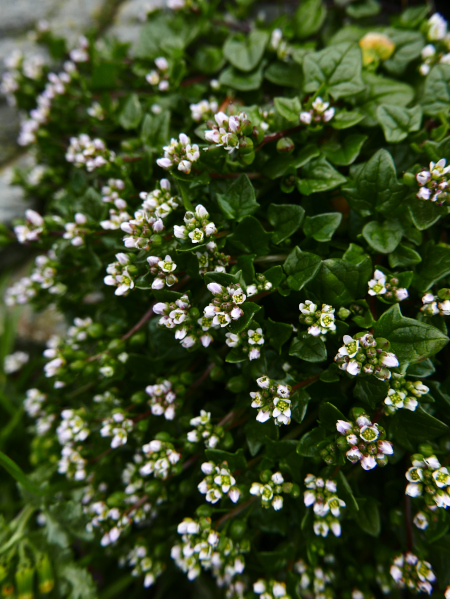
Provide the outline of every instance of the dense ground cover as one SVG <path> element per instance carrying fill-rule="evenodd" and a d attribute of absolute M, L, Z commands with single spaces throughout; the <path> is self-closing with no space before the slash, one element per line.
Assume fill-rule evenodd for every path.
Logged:
<path fill-rule="evenodd" d="M 443 597 L 450 578 L 449 504 L 450 395 L 446 317 L 450 315 L 450 247 L 447 243 L 449 158 L 450 40 L 445 20 L 425 7 L 409 8 L 385 24 L 376 0 L 338 1 L 332 8 L 313 0 L 257 15 L 252 1 L 224 7 L 215 2 L 172 0 L 167 10 L 151 12 L 132 48 L 115 40 L 82 38 L 72 52 L 41 23 L 35 35 L 48 47 L 57 67 L 14 54 L 1 87 L 25 114 L 18 143 L 31 149 L 36 165 L 15 175 L 34 203 L 12 232 L 2 231 L 2 243 L 24 243 L 37 253 L 31 273 L 7 286 L 3 300 L 11 310 L 3 341 L 1 463 L 7 472 L 1 482 L 0 580 L 2 596 L 24 599 L 44 595 L 76 599 L 154 596 L 297 598 L 363 598 L 421 592 Z M 38 310 L 55 305 L 68 321 L 67 333 L 26 354 L 13 346 L 14 310 L 28 302 Z"/>

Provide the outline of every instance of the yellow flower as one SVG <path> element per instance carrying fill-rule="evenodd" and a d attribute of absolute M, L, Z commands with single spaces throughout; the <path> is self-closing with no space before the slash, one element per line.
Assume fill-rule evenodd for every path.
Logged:
<path fill-rule="evenodd" d="M 359 42 L 362 51 L 363 61 L 363 65 L 366 66 L 373 64 L 373 62 L 375 67 L 379 62 L 387 60 L 393 53 L 395 49 L 395 45 L 393 41 L 385 35 L 372 32 L 365 35 Z"/>

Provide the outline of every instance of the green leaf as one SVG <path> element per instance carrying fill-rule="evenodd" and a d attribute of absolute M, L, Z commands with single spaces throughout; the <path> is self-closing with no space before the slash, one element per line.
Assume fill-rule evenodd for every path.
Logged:
<path fill-rule="evenodd" d="M 325 344 L 319 337 L 315 337 L 306 333 L 300 337 L 293 339 L 293 340 L 289 349 L 289 355 L 294 356 L 302 360 L 313 363 L 322 362 L 327 359 L 327 352 Z"/>
<path fill-rule="evenodd" d="M 222 49 L 217 47 L 204 44 L 197 48 L 193 60 L 194 67 L 203 73 L 210 75 L 219 71 L 224 65 L 224 59 Z"/>
<path fill-rule="evenodd" d="M 400 243 L 396 250 L 388 256 L 389 265 L 391 268 L 411 266 L 420 263 L 422 260 L 422 258 L 418 252 L 408 246 L 404 244 Z"/>
<path fill-rule="evenodd" d="M 326 16 L 326 8 L 322 1 L 323 0 L 306 0 L 301 3 L 294 16 L 294 25 L 296 36 L 302 39 L 306 38 L 318 32 L 322 25 Z"/>
<path fill-rule="evenodd" d="M 384 254 L 388 254 L 394 251 L 402 239 L 403 233 L 403 228 L 399 221 L 386 221 L 381 224 L 376 221 L 371 221 L 364 226 L 362 230 L 362 235 L 369 245 L 376 251 Z"/>
<path fill-rule="evenodd" d="M 248 72 L 253 70 L 261 60 L 266 46 L 270 36 L 265 32 L 254 29 L 247 35 L 239 34 L 234 34 L 228 38 L 223 47 L 223 53 L 225 58 L 238 70 Z"/>
<path fill-rule="evenodd" d="M 413 283 L 415 288 L 422 292 L 429 290 L 432 286 L 450 273 L 450 248 L 444 246 L 436 245 L 430 242 L 424 246 L 424 250 L 422 256 L 422 262 L 416 271 Z"/>
<path fill-rule="evenodd" d="M 320 147 L 325 156 L 335 165 L 340 166 L 347 166 L 353 163 L 358 156 L 364 143 L 369 138 L 365 135 L 359 134 L 354 134 L 346 136 L 341 142 L 335 140 L 328 140 Z"/>
<path fill-rule="evenodd" d="M 445 205 L 437 206 L 430 201 L 425 201 L 415 197 L 408 200 L 408 209 L 415 227 L 420 231 L 428 229 L 438 221 L 442 217 L 449 213 L 449 208 Z"/>
<path fill-rule="evenodd" d="M 448 425 L 429 414 L 420 406 L 414 412 L 407 410 L 399 410 L 395 417 L 403 428 L 411 442 L 421 442 L 431 440 L 445 434 L 449 435 L 450 429 Z"/>
<path fill-rule="evenodd" d="M 368 257 L 368 255 L 364 249 L 360 246 L 354 243 L 350 243 L 348 248 L 343 255 L 343 259 L 348 262 L 350 262 L 354 264 L 358 264 Z"/>
<path fill-rule="evenodd" d="M 303 67 L 305 79 L 304 84 L 304 92 L 311 93 L 324 89 L 335 99 L 343 97 L 353 96 L 364 90 L 364 83 L 361 76 L 362 68 L 362 61 L 361 50 L 357 44 L 344 42 L 330 46 L 318 52 L 310 53 L 305 56 L 303 63 Z"/>
<path fill-rule="evenodd" d="M 262 226 L 259 220 L 249 215 L 248 215 L 243 218 L 239 224 L 234 230 L 233 234 L 227 237 L 227 241 L 231 243 L 239 249 L 244 252 L 255 254 L 258 256 L 263 256 L 268 254 L 269 248 L 269 240 L 271 237 L 271 233 L 266 232 Z"/>
<path fill-rule="evenodd" d="M 272 235 L 272 242 L 278 244 L 293 235 L 300 227 L 304 218 L 305 210 L 300 206 L 292 204 L 270 204 L 268 210 L 267 214 L 270 224 L 274 227 L 274 231 Z"/>
<path fill-rule="evenodd" d="M 303 252 L 297 247 L 295 247 L 288 256 L 283 266 L 285 271 L 288 276 L 287 282 L 290 288 L 298 291 L 304 287 L 306 283 L 312 280 L 317 274 L 321 266 L 321 260 L 319 256 L 311 253 Z"/>
<path fill-rule="evenodd" d="M 401 210 L 401 203 L 407 191 L 407 187 L 398 182 L 394 162 L 390 153 L 383 149 L 379 149 L 372 157 L 358 172 L 355 180 L 342 189 L 351 207 L 362 216 L 367 217 L 376 211 L 391 217 L 396 212 Z"/>
<path fill-rule="evenodd" d="M 17 464 L 10 458 L 7 455 L 0 451 L 0 465 L 19 483 L 29 491 L 36 495 L 41 496 L 48 495 L 48 492 L 41 489 L 37 487 L 29 480 L 27 476 Z"/>
<path fill-rule="evenodd" d="M 306 144 L 299 152 L 295 152 L 291 155 L 279 155 L 270 160 L 264 170 L 265 175 L 270 178 L 273 179 L 283 176 L 289 168 L 300 168 L 316 157 L 320 156 L 320 151 L 316 144 Z"/>
<path fill-rule="evenodd" d="M 159 150 L 162 146 L 166 144 L 169 137 L 170 123 L 170 112 L 166 110 L 157 115 L 150 114 L 146 114 L 142 122 L 141 133 L 141 137 L 146 145 Z"/>
<path fill-rule="evenodd" d="M 299 389 L 293 393 L 291 397 L 291 407 L 292 417 L 297 423 L 301 423 L 303 421 L 306 414 L 309 402 L 311 398 L 308 393 L 305 389 Z"/>
<path fill-rule="evenodd" d="M 320 405 L 319 412 L 319 420 L 321 425 L 331 432 L 336 432 L 336 424 L 338 420 L 347 420 L 340 410 L 332 404 L 328 402 L 324 402 Z"/>
<path fill-rule="evenodd" d="M 374 326 L 374 332 L 376 336 L 381 336 L 387 338 L 391 344 L 391 351 L 396 355 L 400 363 L 413 363 L 418 362 L 437 353 L 448 343 L 448 337 L 436 328 L 428 324 L 409 318 L 404 317 L 401 312 L 399 305 L 395 304 L 384 313 Z"/>
<path fill-rule="evenodd" d="M 376 0 L 359 0 L 359 1 L 348 5 L 345 9 L 346 14 L 350 17 L 354 19 L 361 19 L 377 15 L 380 11 L 381 7 L 380 3 Z"/>
<path fill-rule="evenodd" d="M 230 363 L 237 363 L 245 361 L 248 359 L 248 353 L 247 353 L 240 347 L 236 347 L 231 349 L 228 353 L 225 358 L 225 362 Z"/>
<path fill-rule="evenodd" d="M 255 190 L 247 175 L 241 174 L 238 178 L 234 180 L 224 194 L 217 194 L 217 201 L 221 210 L 226 218 L 234 219 L 240 222 L 246 216 L 251 214 L 257 210 L 259 205 L 255 197 Z"/>
<path fill-rule="evenodd" d="M 335 129 L 340 130 L 349 128 L 354 126 L 360 122 L 364 119 L 364 114 L 359 113 L 361 112 L 354 111 L 340 110 L 334 117 L 330 122 L 331 126 Z"/>
<path fill-rule="evenodd" d="M 414 90 L 411 86 L 405 83 L 391 79 L 379 76 L 374 73 L 367 71 L 363 71 L 363 79 L 367 87 L 363 97 L 365 100 L 360 106 L 361 111 L 366 115 L 364 122 L 367 126 L 377 126 L 378 122 L 376 113 L 378 105 L 386 103 L 401 106 L 407 106 L 413 99 L 415 95 Z"/>
<path fill-rule="evenodd" d="M 276 322 L 269 318 L 268 318 L 266 322 L 267 331 L 270 343 L 279 354 L 283 345 L 288 341 L 291 336 L 293 332 L 293 326 L 290 324 L 280 322 Z"/>
<path fill-rule="evenodd" d="M 136 129 L 139 125 L 141 121 L 142 117 L 142 110 L 140 102 L 137 94 L 131 94 L 128 98 L 119 116 L 119 122 L 122 127 L 127 130 Z"/>
<path fill-rule="evenodd" d="M 426 41 L 421 33 L 416 31 L 404 31 L 394 28 L 387 28 L 381 32 L 387 36 L 395 43 L 395 50 L 392 56 L 387 60 L 383 62 L 383 67 L 390 73 L 394 75 L 398 75 L 404 72 L 409 63 L 420 57 L 422 49 L 426 45 Z"/>
<path fill-rule="evenodd" d="M 272 83 L 279 86 L 297 88 L 297 89 L 301 88 L 303 78 L 301 67 L 295 63 L 289 62 L 276 61 L 271 63 L 264 73 L 265 78 Z M 299 113 L 297 113 L 297 121 L 299 117 Z"/>
<path fill-rule="evenodd" d="M 240 306 L 244 313 L 240 318 L 236 320 L 231 322 L 228 326 L 228 331 L 235 334 L 239 333 L 246 329 L 249 325 L 254 316 L 262 307 L 252 302 L 246 302 Z"/>
<path fill-rule="evenodd" d="M 357 499 L 359 510 L 353 515 L 357 523 L 363 531 L 372 536 L 376 537 L 380 534 L 381 526 L 377 500 L 373 498 L 362 497 Z"/>
<path fill-rule="evenodd" d="M 307 237 L 311 237 L 320 242 L 327 242 L 331 240 L 335 231 L 337 230 L 342 220 L 342 214 L 338 212 L 331 213 L 324 213 L 310 217 L 306 217 L 303 226 L 303 231 Z"/>
<path fill-rule="evenodd" d="M 245 73 L 238 71 L 232 67 L 229 67 L 221 72 L 219 79 L 220 84 L 224 86 L 228 86 L 239 91 L 250 91 L 260 89 L 262 82 L 262 69 L 261 67 L 250 73 Z"/>
<path fill-rule="evenodd" d="M 205 452 L 207 459 L 215 462 L 219 464 L 223 461 L 227 461 L 228 464 L 231 470 L 243 469 L 247 468 L 247 462 L 245 458 L 244 452 L 242 448 L 239 448 L 235 453 L 231 453 L 226 451 L 214 449 L 206 449 Z"/>
<path fill-rule="evenodd" d="M 319 445 L 325 438 L 325 431 L 323 427 L 316 427 L 301 437 L 298 443 L 296 450 L 297 453 L 305 457 L 315 457 L 319 455 L 320 449 Z"/>
<path fill-rule="evenodd" d="M 279 97 L 275 97 L 274 102 L 275 110 L 284 118 L 289 121 L 295 122 L 299 120 L 299 116 L 301 109 L 301 105 L 300 101 L 298 97 L 291 98 Z"/>
<path fill-rule="evenodd" d="M 276 288 L 281 284 L 285 277 L 282 267 L 279 265 L 272 267 L 264 272 L 264 275 L 269 282 L 272 283 L 272 289 Z"/>
<path fill-rule="evenodd" d="M 253 419 L 247 422 L 244 427 L 245 436 L 251 456 L 255 456 L 263 445 L 267 442 L 267 438 L 278 439 L 278 428 L 274 423 L 273 418 L 263 424 Z"/>
<path fill-rule="evenodd" d="M 60 564 L 58 568 L 58 576 L 70 583 L 71 587 L 71 591 L 67 598 L 68 599 L 97 599 L 97 589 L 91 575 L 88 570 L 73 562 L 67 562 L 69 563 Z"/>
<path fill-rule="evenodd" d="M 424 91 L 421 102 L 425 114 L 431 116 L 438 117 L 440 113 L 448 114 L 450 101 L 450 65 L 446 64 L 436 64 L 431 70 L 425 80 L 424 87 Z"/>
<path fill-rule="evenodd" d="M 351 488 L 342 470 L 339 470 L 337 477 L 337 488 L 338 496 L 343 498 L 346 503 L 346 507 L 352 510 L 357 511 L 359 510 L 359 506 L 354 496 Z"/>
<path fill-rule="evenodd" d="M 392 143 L 398 143 L 407 137 L 410 132 L 419 131 L 422 119 L 422 111 L 420 105 L 409 109 L 404 107 L 391 104 L 383 104 L 377 107 L 377 118 L 382 128 L 387 142 Z"/>
<path fill-rule="evenodd" d="M 382 381 L 373 376 L 358 378 L 357 382 L 353 390 L 353 395 L 371 409 L 374 410 L 382 404 L 388 393 L 389 387 L 389 381 Z"/>
<path fill-rule="evenodd" d="M 313 281 L 308 284 L 308 289 L 313 292 L 316 297 L 320 298 L 320 301 L 337 307 L 348 304 L 356 299 L 363 297 L 367 294 L 367 284 L 372 274 L 372 260 L 368 257 L 358 264 L 354 264 L 341 259 L 329 259 L 322 262 L 320 271 Z"/>
<path fill-rule="evenodd" d="M 300 178 L 297 184 L 299 190 L 301 194 L 306 195 L 331 190 L 344 184 L 347 179 L 336 170 L 328 162 L 325 157 L 320 157 L 311 161 L 301 169 Z"/>
<path fill-rule="evenodd" d="M 434 374 L 436 370 L 431 360 L 427 359 L 416 364 L 408 366 L 407 375 L 416 378 L 425 378 L 430 376 Z"/>

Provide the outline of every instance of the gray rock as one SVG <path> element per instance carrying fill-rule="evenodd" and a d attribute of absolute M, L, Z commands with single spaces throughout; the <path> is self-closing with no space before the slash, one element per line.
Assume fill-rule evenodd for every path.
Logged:
<path fill-rule="evenodd" d="M 13 173 L 13 168 L 17 166 L 22 167 L 33 164 L 30 154 L 24 154 L 16 160 L 0 169 L 0 222 L 5 223 L 9 223 L 14 219 L 22 217 L 26 209 L 31 207 L 31 203 L 25 200 L 22 188 L 10 185 Z"/>
<path fill-rule="evenodd" d="M 165 0 L 127 0 L 120 5 L 113 21 L 113 25 L 108 30 L 108 34 L 118 38 L 123 42 L 133 43 L 137 40 L 142 23 L 142 20 L 148 12 L 162 7 L 166 4 Z"/>
<path fill-rule="evenodd" d="M 66 0 L 50 21 L 51 30 L 57 35 L 63 37 L 67 40 L 69 47 L 75 46 L 80 35 L 85 33 L 94 28 L 106 25 L 113 16 L 114 4 L 111 0 Z"/>
<path fill-rule="evenodd" d="M 32 27 L 40 19 L 48 18 L 55 9 L 61 4 L 61 0 L 0 0 L 0 34 L 6 34 L 11 35 L 11 33 L 22 32 Z"/>
<path fill-rule="evenodd" d="M 19 120 L 17 112 L 15 109 L 4 104 L 5 105 L 0 105 L 0 164 L 1 164 L 9 160 L 19 152 L 16 141 L 19 128 Z"/>

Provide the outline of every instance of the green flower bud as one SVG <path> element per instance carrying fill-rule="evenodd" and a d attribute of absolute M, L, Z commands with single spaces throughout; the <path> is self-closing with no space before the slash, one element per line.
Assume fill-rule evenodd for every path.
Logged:
<path fill-rule="evenodd" d="M 260 473 L 260 478 L 261 482 L 266 483 L 267 483 L 271 480 L 272 474 L 273 473 L 269 470 L 265 470 Z"/>
<path fill-rule="evenodd" d="M 101 337 L 104 333 L 104 328 L 102 324 L 100 323 L 93 323 L 87 327 L 87 333 L 90 337 L 97 338 Z"/>
<path fill-rule="evenodd" d="M 295 149 L 295 145 L 293 141 L 289 137 L 286 137 L 279 139 L 276 145 L 276 148 L 279 153 L 290 153 Z"/>
<path fill-rule="evenodd" d="M 144 391 L 140 391 L 133 394 L 130 399 L 132 404 L 139 404 L 143 403 L 148 400 L 149 397 Z"/>
<path fill-rule="evenodd" d="M 86 362 L 82 360 L 76 360 L 76 361 L 70 364 L 69 369 L 75 371 L 79 371 L 83 370 L 86 364 Z"/>
<path fill-rule="evenodd" d="M 134 334 L 128 341 L 128 344 L 133 348 L 142 346 L 145 343 L 146 339 L 146 335 L 145 331 L 138 331 L 140 332 Z"/>
<path fill-rule="evenodd" d="M 20 564 L 15 573 L 15 577 L 17 592 L 17 599 L 34 599 L 33 582 L 34 584 L 34 574 L 35 570 L 28 561 L 25 561 Z"/>
<path fill-rule="evenodd" d="M 351 312 L 346 308 L 342 306 L 339 310 L 338 313 L 338 317 L 342 319 L 343 320 L 345 320 L 350 316 Z"/>
<path fill-rule="evenodd" d="M 247 524 L 245 520 L 241 519 L 233 520 L 230 526 L 228 534 L 231 539 L 238 541 L 244 536 L 247 530 Z"/>
<path fill-rule="evenodd" d="M 46 594 L 52 591 L 55 583 L 50 560 L 48 554 L 40 554 L 40 555 L 36 563 L 36 568 L 38 576 L 39 584 L 39 590 L 41 594 Z"/>

